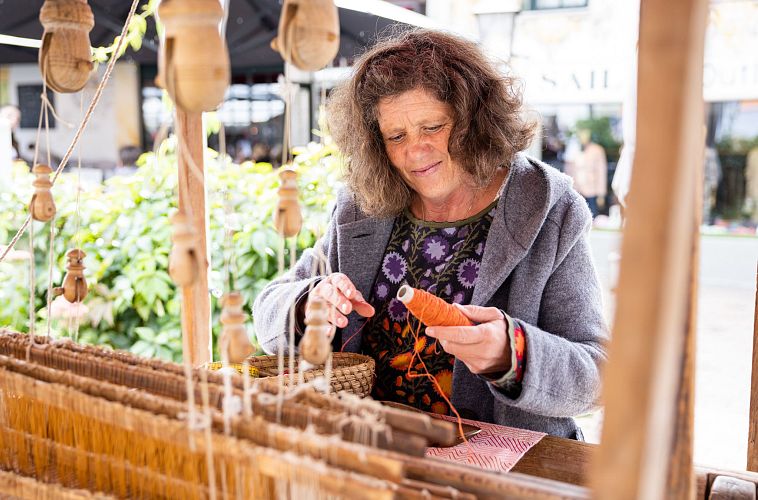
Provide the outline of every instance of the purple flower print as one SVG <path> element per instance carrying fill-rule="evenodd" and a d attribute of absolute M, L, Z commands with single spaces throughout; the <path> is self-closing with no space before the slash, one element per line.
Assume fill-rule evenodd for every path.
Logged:
<path fill-rule="evenodd" d="M 478 243 L 475 249 L 475 253 L 478 255 L 482 255 L 484 247 L 484 245 L 481 241 L 480 243 Z"/>
<path fill-rule="evenodd" d="M 388 307 L 388 311 L 391 318 L 396 321 L 401 322 L 407 320 L 407 310 L 404 304 L 397 299 L 393 298 L 390 302 Z"/>
<path fill-rule="evenodd" d="M 432 236 L 425 241 L 423 245 L 423 253 L 429 262 L 435 263 L 441 261 L 445 256 L 448 251 L 448 245 L 445 240 L 437 236 Z"/>
<path fill-rule="evenodd" d="M 475 260 L 470 258 L 463 261 L 458 268 L 458 279 L 465 288 L 472 288 L 475 284 L 478 274 L 480 264 Z"/>
<path fill-rule="evenodd" d="M 386 284 L 382 283 L 379 283 L 376 287 L 376 297 L 382 300 L 386 298 L 388 294 L 389 290 L 389 288 Z"/>
<path fill-rule="evenodd" d="M 458 233 L 458 237 L 461 238 L 465 238 L 469 235 L 470 231 L 470 226 L 468 225 L 464 225 L 466 226 L 461 227 Z"/>
<path fill-rule="evenodd" d="M 444 289 L 444 293 L 446 296 L 450 296 L 452 292 L 452 288 L 450 284 L 447 284 Z"/>
<path fill-rule="evenodd" d="M 432 281 L 428 279 L 422 278 L 419 282 L 419 288 L 425 289 L 432 284 Z"/>
<path fill-rule="evenodd" d="M 460 304 L 462 304 L 465 296 L 466 295 L 462 292 L 458 292 L 456 293 L 455 293 L 452 299 L 452 302 Z"/>
<path fill-rule="evenodd" d="M 410 246 L 410 241 L 407 239 L 406 238 L 403 242 L 401 247 L 403 251 L 407 253 Z"/>
<path fill-rule="evenodd" d="M 446 228 L 442 231 L 447 234 L 451 236 L 455 234 L 456 230 L 456 228 L 454 227 L 449 227 L 451 228 Z"/>
<path fill-rule="evenodd" d="M 406 274 L 407 268 L 407 264 L 404 258 L 396 252 L 389 252 L 384 259 L 382 269 L 385 276 L 391 283 L 396 284 L 400 282 Z"/>

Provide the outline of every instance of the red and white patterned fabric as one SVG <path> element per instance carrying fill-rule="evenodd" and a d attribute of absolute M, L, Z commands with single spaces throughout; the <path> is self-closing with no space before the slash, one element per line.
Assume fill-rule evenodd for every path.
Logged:
<path fill-rule="evenodd" d="M 529 449 L 540 441 L 547 434 L 543 433 L 469 420 L 462 419 L 463 423 L 482 428 L 481 432 L 470 438 L 467 446 L 465 442 L 453 447 L 441 448 L 427 448 L 426 457 L 433 457 L 478 467 L 488 470 L 500 472 L 509 472 Z M 448 421 L 457 422 L 456 417 L 437 416 Z"/>

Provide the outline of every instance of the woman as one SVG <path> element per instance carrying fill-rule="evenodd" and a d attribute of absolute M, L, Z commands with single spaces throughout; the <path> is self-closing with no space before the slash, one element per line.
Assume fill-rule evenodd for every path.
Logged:
<path fill-rule="evenodd" d="M 379 43 L 356 61 L 352 77 L 333 92 L 330 104 L 331 130 L 335 141 L 346 156 L 346 190 L 340 193 L 325 237 L 302 256 L 294 270 L 269 285 L 256 299 L 254 314 L 258 338 L 265 350 L 274 353 L 288 329 L 289 307 L 296 303 L 300 319 L 308 292 L 321 297 L 334 306 L 329 321 L 337 328 L 334 349 L 367 353 L 378 361 L 374 398 L 399 401 L 429 411 L 449 413 L 448 398 L 463 417 L 581 439 L 581 434 L 572 417 L 594 408 L 599 392 L 599 365 L 605 357 L 600 292 L 586 238 L 591 218 L 586 205 L 566 176 L 522 154 L 532 136 L 533 124 L 523 121 L 521 101 L 511 79 L 501 75 L 473 43 L 449 34 L 417 29 Z M 458 306 L 476 326 L 419 328 L 394 295 L 402 284 L 423 288 Z M 325 257 L 332 272 L 324 276 L 310 276 L 320 255 Z"/>

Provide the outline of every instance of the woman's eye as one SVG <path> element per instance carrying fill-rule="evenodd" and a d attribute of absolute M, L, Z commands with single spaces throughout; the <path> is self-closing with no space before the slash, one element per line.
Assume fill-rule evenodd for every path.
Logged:
<path fill-rule="evenodd" d="M 426 130 L 430 132 L 435 132 L 441 129 L 442 127 L 442 125 L 438 125 L 434 126 L 426 127 Z"/>
<path fill-rule="evenodd" d="M 391 142 L 398 142 L 402 140 L 403 136 L 404 135 L 396 135 L 388 138 L 387 140 Z"/>

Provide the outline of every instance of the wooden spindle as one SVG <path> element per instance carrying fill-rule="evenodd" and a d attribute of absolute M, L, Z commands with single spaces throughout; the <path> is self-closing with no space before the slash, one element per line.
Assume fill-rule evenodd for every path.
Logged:
<path fill-rule="evenodd" d="M 274 224 L 277 231 L 284 237 L 293 237 L 298 234 L 302 226 L 302 216 L 298 200 L 297 174 L 294 170 L 287 168 L 279 170 L 279 176 L 281 180 L 281 184 L 278 193 L 278 203 L 274 215 Z"/>
<path fill-rule="evenodd" d="M 169 259 L 169 274 L 174 282 L 179 286 L 188 286 L 195 282 L 198 276 L 198 264 L 195 250 L 196 238 L 192 227 L 189 223 L 187 216 L 181 212 L 177 212 L 172 216 L 171 221 L 173 228 L 172 241 L 173 243 Z"/>
<path fill-rule="evenodd" d="M 331 342 L 334 336 L 335 331 L 333 326 L 328 321 L 328 305 L 323 299 L 316 297 L 310 296 L 306 307 L 305 318 L 306 327 L 304 335 L 299 345 L 301 357 L 311 364 L 317 365 L 321 365 L 325 363 L 332 351 Z"/>
<path fill-rule="evenodd" d="M 88 288 L 84 274 L 85 267 L 82 261 L 86 255 L 82 250 L 77 248 L 69 250 L 66 255 L 68 261 L 66 266 L 67 272 L 63 280 L 62 286 L 54 288 L 53 292 L 56 296 L 62 294 L 66 300 L 72 303 L 82 302 L 87 295 Z"/>
<path fill-rule="evenodd" d="M 40 22 L 44 29 L 39 55 L 39 67 L 48 87 L 60 93 L 76 93 L 84 87 L 93 68 L 90 44 L 89 33 L 94 26 L 94 16 L 86 0 L 45 0 L 40 12 Z"/>
<path fill-rule="evenodd" d="M 283 5 L 278 28 L 278 36 L 272 40 L 271 47 L 280 53 L 285 61 L 304 71 L 315 71 L 321 69 L 331 62 L 336 56 L 339 48 L 340 32 L 338 12 L 333 0 L 285 0 Z"/>
<path fill-rule="evenodd" d="M 220 345 L 219 349 L 223 360 L 228 363 L 240 363 L 254 352 L 253 346 L 249 340 L 245 326 L 246 316 L 242 308 L 244 303 L 244 299 L 240 293 L 235 291 L 227 294 L 221 299 L 222 311 L 220 320 L 223 325 L 220 340 Z"/>
<path fill-rule="evenodd" d="M 51 191 L 52 184 L 50 178 L 52 170 L 48 165 L 38 164 L 33 167 L 32 171 L 36 177 L 33 183 L 35 190 L 30 203 L 30 211 L 33 219 L 42 222 L 46 222 L 52 219 L 57 211 Z"/>
<path fill-rule="evenodd" d="M 223 100 L 230 78 L 230 65 L 228 52 L 225 41 L 220 34 L 218 27 L 224 14 L 219 0 L 162 0 L 158 9 L 159 17 L 165 28 L 165 36 L 159 56 L 159 71 L 157 81 L 160 87 L 165 88 L 178 108 L 188 112 L 214 111 Z"/>

